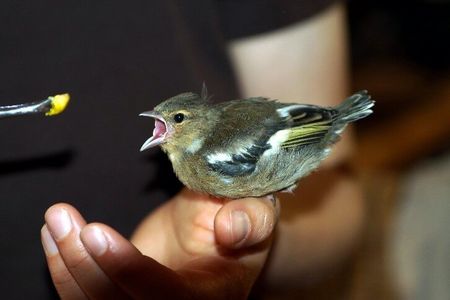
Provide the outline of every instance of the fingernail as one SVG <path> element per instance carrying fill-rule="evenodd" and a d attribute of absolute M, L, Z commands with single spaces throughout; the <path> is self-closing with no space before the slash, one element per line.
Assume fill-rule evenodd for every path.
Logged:
<path fill-rule="evenodd" d="M 244 240 L 247 236 L 249 232 L 250 223 L 249 218 L 247 214 L 241 211 L 233 211 L 231 215 L 231 222 L 232 220 L 231 231 L 233 236 L 234 244 L 238 244 Z"/>
<path fill-rule="evenodd" d="M 49 214 L 46 219 L 49 230 L 56 241 L 63 239 L 72 229 L 73 225 L 69 213 L 64 209 L 57 209 Z"/>
<path fill-rule="evenodd" d="M 99 227 L 95 226 L 87 226 L 82 232 L 81 238 L 83 242 L 90 252 L 96 256 L 101 256 L 107 251 L 108 247 L 108 241 L 103 231 Z"/>
<path fill-rule="evenodd" d="M 45 254 L 47 255 L 45 256 L 52 256 L 58 253 L 58 249 L 46 225 L 44 225 L 41 230 L 41 239 Z"/>

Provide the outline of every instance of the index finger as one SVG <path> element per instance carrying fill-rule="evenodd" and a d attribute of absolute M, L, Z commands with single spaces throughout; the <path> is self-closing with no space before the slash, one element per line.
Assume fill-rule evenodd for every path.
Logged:
<path fill-rule="evenodd" d="M 126 239 L 113 229 L 103 224 L 94 223 L 86 226 L 81 232 L 81 239 L 83 243 L 87 248 L 98 265 L 111 280 L 134 298 L 142 298 L 159 299 L 169 295 L 175 299 L 182 299 L 186 296 L 183 279 L 176 272 L 162 265 L 153 259 L 144 255 L 133 245 Z"/>

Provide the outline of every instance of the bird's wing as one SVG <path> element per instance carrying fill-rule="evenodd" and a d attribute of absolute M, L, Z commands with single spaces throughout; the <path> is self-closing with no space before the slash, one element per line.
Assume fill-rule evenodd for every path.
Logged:
<path fill-rule="evenodd" d="M 228 176 L 239 176 L 251 174 L 255 170 L 257 162 L 264 151 L 270 148 L 266 145 L 261 147 L 257 145 L 251 144 L 249 143 L 245 148 L 245 146 L 235 151 L 230 151 L 226 152 L 222 151 L 218 152 L 214 152 L 210 154 L 206 157 L 208 165 L 212 170 Z"/>
<path fill-rule="evenodd" d="M 226 142 L 207 154 L 206 159 L 209 168 L 226 176 L 242 176 L 251 174 L 255 169 L 257 163 L 261 157 L 267 151 L 271 149 L 275 152 L 282 148 L 291 148 L 319 142 L 328 131 L 331 125 L 333 116 L 333 110 L 312 105 L 290 104 L 283 104 L 277 103 L 277 109 L 269 112 L 267 109 L 262 109 L 259 114 L 251 114 L 258 116 L 258 120 L 252 119 L 252 116 L 241 116 L 247 107 L 239 109 L 239 104 L 234 104 L 230 107 L 237 110 L 235 116 L 238 121 L 241 117 L 246 119 L 245 128 L 242 127 L 242 123 L 236 124 L 229 124 L 228 128 L 233 128 L 228 131 L 226 126 L 218 133 L 222 136 L 216 136 L 214 140 L 226 140 Z M 254 103 L 260 107 L 271 102 L 256 99 Z M 237 132 L 235 128 L 239 128 L 240 135 L 232 135 Z"/>
<path fill-rule="evenodd" d="M 206 158 L 209 167 L 213 170 L 227 176 L 241 176 L 250 174 L 256 169 L 256 164 L 264 152 L 271 147 L 267 142 L 271 136 L 278 130 L 270 117 L 275 111 L 274 101 L 270 101 L 265 98 L 250 98 L 245 101 L 231 101 L 219 104 L 224 116 L 221 120 L 220 128 L 215 132 L 214 139 L 214 144 L 210 149 Z"/>
<path fill-rule="evenodd" d="M 282 148 L 291 148 L 320 142 L 323 137 L 328 133 L 332 125 L 333 120 L 337 113 L 334 109 L 325 108 L 313 105 L 297 104 L 292 104 L 277 109 L 278 114 L 279 114 L 286 126 L 283 130 L 284 134 L 284 139 L 280 139 L 279 146 Z"/>

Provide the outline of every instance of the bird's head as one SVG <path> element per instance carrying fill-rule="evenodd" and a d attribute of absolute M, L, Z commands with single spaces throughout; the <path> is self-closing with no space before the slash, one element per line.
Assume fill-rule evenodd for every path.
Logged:
<path fill-rule="evenodd" d="M 140 114 L 140 116 L 151 117 L 155 119 L 155 127 L 153 131 L 153 136 L 146 141 L 139 150 L 143 151 L 154 146 L 159 145 L 166 151 L 170 153 L 177 151 L 184 151 L 194 144 L 200 143 L 211 130 L 211 127 L 214 123 L 214 108 L 208 105 L 206 100 L 197 94 L 191 93 L 183 93 L 168 99 L 155 107 L 153 111 L 148 111 Z"/>

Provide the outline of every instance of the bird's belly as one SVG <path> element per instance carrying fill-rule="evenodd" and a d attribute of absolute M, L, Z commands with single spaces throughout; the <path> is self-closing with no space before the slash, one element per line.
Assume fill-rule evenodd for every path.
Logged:
<path fill-rule="evenodd" d="M 241 176 L 224 176 L 224 175 L 205 168 L 206 172 L 201 172 L 198 166 L 191 167 L 189 171 L 185 169 L 184 172 L 176 172 L 180 179 L 185 185 L 194 190 L 221 197 L 230 198 L 259 197 L 286 189 L 296 184 L 299 179 L 309 174 L 312 170 L 316 168 L 320 162 L 326 155 L 316 148 L 309 151 L 302 151 L 301 154 L 297 151 L 283 151 L 275 155 L 265 156 L 261 157 L 256 166 L 255 171 L 247 175 Z"/>

